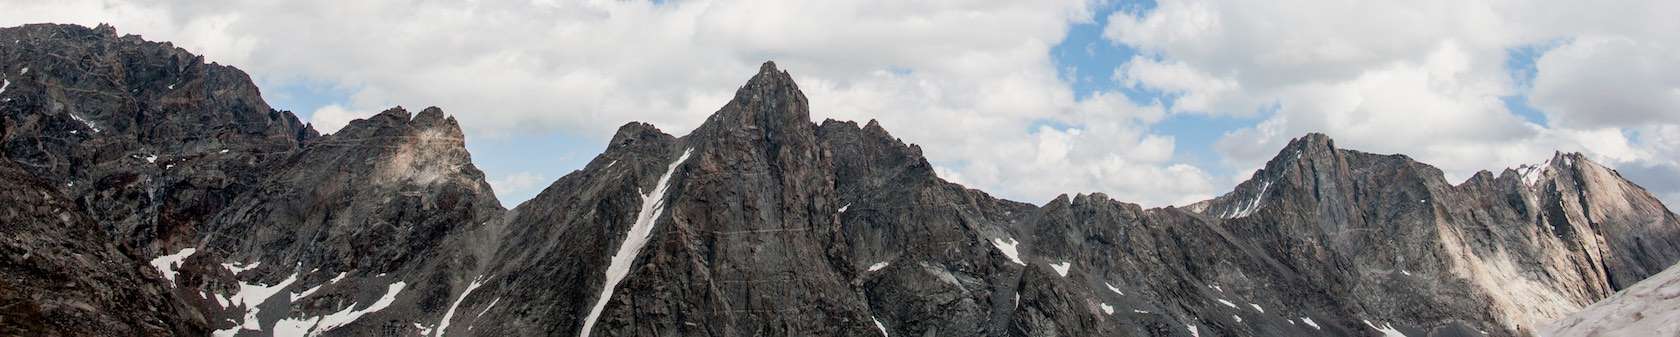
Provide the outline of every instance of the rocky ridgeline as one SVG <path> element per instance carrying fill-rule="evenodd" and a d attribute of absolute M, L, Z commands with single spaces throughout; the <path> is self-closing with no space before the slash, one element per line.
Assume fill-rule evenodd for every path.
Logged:
<path fill-rule="evenodd" d="M 1680 259 L 1680 220 L 1643 189 L 1577 154 L 1558 154 L 1549 161 L 1451 184 L 1437 169 L 1400 155 L 1378 155 L 1337 148 L 1324 134 L 1299 137 L 1232 193 L 1185 207 L 1144 208 L 1096 194 L 1061 196 L 1041 206 L 1000 199 L 938 178 L 918 147 L 894 138 L 878 122 L 811 121 L 807 100 L 788 74 L 769 62 L 697 129 L 678 138 L 642 122 L 621 126 L 601 155 L 512 210 L 502 208 L 470 158 L 459 125 L 435 107 L 414 114 L 396 107 L 322 137 L 288 113 L 267 108 L 245 74 L 166 45 L 118 35 L 109 27 L 32 25 L 0 30 L 0 116 L 4 116 L 4 199 L 0 297 L 18 309 L 0 313 L 0 335 L 30 335 L 405 336 L 424 335 L 757 336 L 1245 336 L 1524 336 L 1657 273 Z"/>

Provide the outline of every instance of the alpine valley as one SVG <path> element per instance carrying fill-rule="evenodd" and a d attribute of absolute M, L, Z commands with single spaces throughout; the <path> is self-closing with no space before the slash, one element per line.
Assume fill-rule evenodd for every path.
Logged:
<path fill-rule="evenodd" d="M 467 151 L 462 130 L 443 110 L 393 108 L 323 136 L 289 112 L 270 108 L 247 75 L 170 45 L 117 34 L 114 28 L 40 24 L 0 29 L 0 231 L 0 336 L 1395 336 L 1674 335 L 1680 322 L 1680 219 L 1643 188 L 1578 153 L 1558 153 L 1540 163 L 1449 182 L 1440 170 L 1407 157 L 1346 150 L 1324 134 L 1297 137 L 1233 192 L 1181 207 L 1146 208 L 1098 194 L 1063 195 L 1040 205 L 1004 200 L 939 178 L 919 147 L 894 137 L 879 122 L 811 121 L 806 98 L 788 73 L 767 62 L 713 115 L 681 137 L 636 121 L 621 126 L 600 155 L 516 207 L 501 205 Z"/>

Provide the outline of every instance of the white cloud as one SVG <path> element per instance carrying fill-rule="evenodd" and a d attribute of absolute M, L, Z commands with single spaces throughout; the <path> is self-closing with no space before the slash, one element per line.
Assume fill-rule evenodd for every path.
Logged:
<path fill-rule="evenodd" d="M 1231 113 L 1243 115 L 1253 112 L 1253 105 L 1231 102 L 1227 97 L 1240 91 L 1242 86 L 1230 78 L 1220 78 L 1204 73 L 1181 62 L 1162 62 L 1142 57 L 1135 57 L 1117 69 L 1113 77 L 1130 87 L 1155 90 L 1174 96 L 1172 110 L 1211 113 Z M 1216 108 L 1214 103 L 1228 103 Z"/>
<path fill-rule="evenodd" d="M 1536 62 L 1537 75 L 1534 80 L 1531 102 L 1557 124 L 1582 127 L 1633 127 L 1655 122 L 1680 124 L 1680 48 L 1679 41 L 1644 41 L 1621 37 L 1586 36 L 1578 38 L 1547 53 Z"/>
<path fill-rule="evenodd" d="M 333 0 L 267 1 L 155 1 L 74 0 L 51 4 L 2 0 L 6 5 L 0 24 L 40 21 L 115 24 L 121 32 L 176 42 L 211 59 L 240 66 L 265 84 L 304 81 L 353 90 L 348 101 L 322 108 L 311 117 L 321 130 L 334 130 L 349 118 L 395 106 L 438 106 L 459 118 L 469 137 L 495 137 L 503 134 L 560 132 L 604 135 L 627 120 L 648 121 L 676 134 L 688 131 L 723 104 L 762 61 L 772 59 L 793 74 L 812 101 L 814 118 L 878 119 L 896 135 L 923 146 L 932 161 L 948 164 L 941 174 L 1011 198 L 1040 202 L 1061 193 L 1101 191 L 1142 201 L 1175 201 L 1209 193 L 1198 169 L 1172 166 L 1173 139 L 1148 133 L 1144 127 L 1160 118 L 1160 108 L 1141 108 L 1114 96 L 1081 103 L 1058 73 L 1048 50 L 1061 41 L 1072 23 L 1091 20 L 1086 1 L 685 1 L 447 1 L 383 0 L 348 2 Z M 1022 161 L 1040 148 L 1062 148 L 1066 154 L 1041 156 L 1041 161 Z M 1084 135 L 1031 127 L 1042 123 L 1089 130 Z M 1133 173 L 1194 182 L 1187 186 L 1162 187 L 1164 179 L 1133 177 Z M 1038 184 L 1026 176 L 1055 175 L 1056 184 Z"/>
<path fill-rule="evenodd" d="M 1680 69 L 1675 46 L 1680 39 L 1680 25 L 1667 14 L 1680 11 L 1678 3 L 1633 1 L 1590 4 L 1564 1 L 1440 0 L 1397 2 L 1163 0 L 1151 11 L 1114 13 L 1103 35 L 1110 41 L 1135 47 L 1145 56 L 1133 59 L 1117 74 L 1126 84 L 1176 94 L 1188 107 L 1211 107 L 1213 111 L 1173 110 L 1235 115 L 1268 110 L 1264 122 L 1228 133 L 1216 145 L 1231 167 L 1242 169 L 1239 178 L 1273 155 L 1289 138 L 1313 131 L 1327 132 L 1343 147 L 1385 153 L 1404 153 L 1443 168 L 1455 180 L 1481 169 L 1495 169 L 1548 158 L 1553 150 L 1584 152 L 1611 165 L 1677 167 L 1650 149 L 1653 137 L 1629 138 L 1630 128 L 1650 124 L 1673 124 L 1680 119 Z M 1510 49 L 1568 41 L 1539 58 L 1531 90 L 1516 82 L 1508 69 Z M 1549 119 L 1547 124 L 1532 123 L 1506 108 L 1503 98 L 1527 94 Z"/>
<path fill-rule="evenodd" d="M 511 207 L 530 198 L 549 184 L 550 180 L 542 174 L 526 171 L 522 171 L 508 175 L 490 178 L 488 183 L 506 207 Z"/>
<path fill-rule="evenodd" d="M 309 123 L 319 132 L 323 134 L 327 134 L 335 132 L 353 120 L 369 117 L 373 115 L 373 113 L 361 111 L 351 111 L 337 104 L 330 104 L 317 109 L 309 115 Z"/>

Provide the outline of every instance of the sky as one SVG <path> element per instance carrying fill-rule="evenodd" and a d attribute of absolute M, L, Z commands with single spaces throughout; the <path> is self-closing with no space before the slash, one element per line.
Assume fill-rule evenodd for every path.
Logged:
<path fill-rule="evenodd" d="M 1248 177 L 1292 138 L 1314 131 L 1329 134 L 1340 147 L 1378 153 L 1402 153 L 1442 169 L 1450 180 L 1548 159 L 1555 151 L 1580 152 L 1620 172 L 1673 205 L 1680 204 L 1680 19 L 1680 1 L 1426 0 L 1396 2 L 1331 0 L 1227 1 L 1208 0 L 1160 1 L 879 0 L 845 1 L 594 1 L 242 0 L 212 1 L 138 0 L 0 0 L 0 25 L 46 22 L 114 25 L 119 32 L 172 43 L 253 75 L 271 106 L 294 112 L 324 133 L 392 106 L 439 106 L 464 124 L 469 149 L 505 206 L 516 205 L 599 154 L 615 128 L 629 121 L 651 122 L 671 134 L 684 135 L 719 108 L 768 59 L 790 72 L 811 101 L 813 119 L 878 120 L 897 137 L 921 145 L 941 177 L 1014 200 L 1040 204 L 1062 194 L 1098 192 L 1147 206 L 1181 205 L 1217 196 Z"/>

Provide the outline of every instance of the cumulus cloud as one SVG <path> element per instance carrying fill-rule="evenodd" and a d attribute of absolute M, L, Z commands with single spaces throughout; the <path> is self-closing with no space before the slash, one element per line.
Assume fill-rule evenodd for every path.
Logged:
<path fill-rule="evenodd" d="M 544 175 L 532 172 L 522 171 L 508 175 L 493 177 L 487 181 L 500 200 L 527 200 L 549 184 L 549 180 Z M 514 205 L 503 205 L 510 207 Z"/>
<path fill-rule="evenodd" d="M 309 123 L 319 132 L 325 134 L 334 133 L 339 129 L 356 119 L 370 117 L 374 113 L 349 110 L 337 104 L 330 104 L 317 109 L 309 115 Z"/>
<path fill-rule="evenodd" d="M 1048 49 L 1061 42 L 1071 24 L 1092 18 L 1086 1 L 690 1 L 447 1 L 379 0 L 348 3 L 334 0 L 266 1 L 142 1 L 75 0 L 52 4 L 8 0 L 0 24 L 42 21 L 115 24 L 121 32 L 176 42 L 213 60 L 239 66 L 266 84 L 305 81 L 350 89 L 349 100 L 315 110 L 309 118 L 322 130 L 334 130 L 349 120 L 392 106 L 440 106 L 460 119 L 469 137 L 551 132 L 604 135 L 627 120 L 649 121 L 677 134 L 689 130 L 722 105 L 763 60 L 773 60 L 793 73 L 812 101 L 814 118 L 877 119 L 904 139 L 921 144 L 946 175 L 1011 198 L 1042 201 L 1061 193 L 1102 191 L 1147 202 L 1179 201 L 1209 194 L 1205 174 L 1189 167 L 1174 167 L 1172 138 L 1147 133 L 1146 124 L 1159 119 L 1159 108 L 1140 109 L 1121 97 L 1080 101 L 1059 75 Z M 1059 181 L 1053 185 L 1032 182 L 1043 175 Z M 1165 181 L 1189 181 L 1187 185 L 1163 186 Z M 1041 150 L 1061 150 L 1054 156 L 1037 154 Z"/>
<path fill-rule="evenodd" d="M 1623 37 L 1586 36 L 1578 38 L 1543 55 L 1537 62 L 1531 102 L 1557 124 L 1584 127 L 1631 127 L 1654 123 L 1680 124 L 1680 75 L 1680 48 L 1679 41 L 1644 41 Z"/>
<path fill-rule="evenodd" d="M 1548 159 L 1553 150 L 1585 152 L 1597 160 L 1616 166 L 1672 169 L 1677 166 L 1654 149 L 1660 136 L 1632 137 L 1642 125 L 1680 124 L 1680 69 L 1676 51 L 1680 30 L 1666 14 L 1680 10 L 1674 2 L 1636 2 L 1597 3 L 1434 0 L 1400 2 L 1163 0 L 1153 9 L 1112 13 L 1103 35 L 1112 42 L 1137 48 L 1143 56 L 1131 60 L 1115 75 L 1127 85 L 1176 95 L 1182 112 L 1242 115 L 1260 110 L 1263 122 L 1227 133 L 1216 145 L 1229 166 L 1247 171 L 1257 167 L 1292 137 L 1314 131 L 1327 132 L 1345 147 L 1388 153 L 1405 153 L 1442 167 L 1455 180 L 1477 171 Z M 1565 42 L 1535 60 L 1532 84 L 1510 70 L 1512 49 Z M 1534 122 L 1510 110 L 1505 100 L 1526 95 L 1546 119 Z M 1680 188 L 1657 193 L 1680 195 Z"/>

